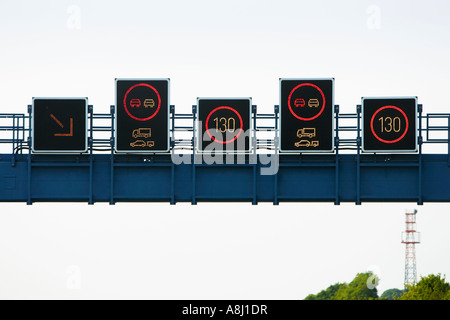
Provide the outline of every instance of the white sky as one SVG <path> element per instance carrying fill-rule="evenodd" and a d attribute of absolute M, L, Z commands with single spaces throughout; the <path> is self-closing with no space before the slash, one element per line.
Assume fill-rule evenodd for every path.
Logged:
<path fill-rule="evenodd" d="M 0 5 L 0 112 L 24 113 L 33 96 L 88 96 L 96 112 L 109 112 L 109 106 L 114 103 L 114 77 L 171 78 L 171 102 L 179 113 L 189 112 L 199 96 L 251 96 L 260 113 L 269 113 L 278 102 L 278 78 L 283 77 L 335 77 L 335 103 L 341 105 L 341 112 L 354 112 L 362 96 L 418 96 L 425 113 L 450 112 L 447 100 L 450 47 L 450 2 L 446 0 L 414 1 L 347 0 L 343 1 L 236 1 L 19 1 L 1 0 Z M 61 204 L 37 203 L 33 205 L 1 203 L 0 208 L 0 298 L 132 298 L 195 299 L 302 299 L 310 293 L 316 293 L 336 282 L 350 282 L 357 273 L 372 269 L 381 276 L 379 295 L 387 288 L 403 288 L 405 247 L 400 243 L 406 208 L 418 208 L 418 230 L 422 232 L 422 243 L 417 246 L 417 274 L 443 273 L 450 277 L 450 239 L 446 232 L 450 223 L 449 204 L 362 204 L 279 204 L 198 204 L 115 204 Z"/>

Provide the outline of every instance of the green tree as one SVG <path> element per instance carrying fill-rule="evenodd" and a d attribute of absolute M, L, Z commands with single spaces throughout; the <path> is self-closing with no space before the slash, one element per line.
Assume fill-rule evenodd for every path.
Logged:
<path fill-rule="evenodd" d="M 404 292 L 402 290 L 395 288 L 391 289 L 389 289 L 384 291 L 382 295 L 381 294 L 380 299 L 385 300 L 395 300 L 399 298 L 403 295 Z"/>
<path fill-rule="evenodd" d="M 312 294 L 308 295 L 305 299 L 306 300 L 333 300 L 336 293 L 340 288 L 341 287 L 346 285 L 347 284 L 337 283 L 336 284 L 329 286 L 327 289 L 323 290 L 316 295 Z"/>
<path fill-rule="evenodd" d="M 436 275 L 432 274 L 425 277 L 421 277 L 421 280 L 417 284 L 408 286 L 406 292 L 398 300 L 450 300 L 450 284 L 445 281 L 445 275 L 442 279 L 440 274 Z"/>
<path fill-rule="evenodd" d="M 370 272 L 364 273 L 358 273 L 356 276 L 349 284 L 345 283 L 337 283 L 328 287 L 326 290 L 323 290 L 316 295 L 311 294 L 306 297 L 305 300 L 366 300 L 377 299 L 378 297 L 376 286 L 378 283 L 378 278 L 374 274 Z"/>
<path fill-rule="evenodd" d="M 354 279 L 346 286 L 341 287 L 335 294 L 335 300 L 366 300 L 377 299 L 378 297 L 376 286 L 378 284 L 378 280 L 374 274 L 370 272 L 364 273 L 358 273 Z"/>

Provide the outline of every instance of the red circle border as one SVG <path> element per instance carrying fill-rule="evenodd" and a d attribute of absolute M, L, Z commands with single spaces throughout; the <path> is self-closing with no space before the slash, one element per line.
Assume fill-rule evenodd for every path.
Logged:
<path fill-rule="evenodd" d="M 408 131 L 409 127 L 409 122 L 407 117 L 404 111 L 398 107 L 387 105 L 389 106 L 384 106 L 378 109 L 372 116 L 370 124 L 372 133 L 375 137 L 378 140 L 384 143 L 386 143 L 390 144 L 395 143 L 403 139 Z M 375 132 L 374 127 L 373 129 L 373 124 L 375 117 L 380 111 L 384 110 L 385 109 L 394 109 L 398 111 L 404 116 L 406 123 L 406 125 L 404 133 L 398 138 L 394 140 L 388 141 L 390 140 L 385 140 L 379 137 Z"/>
<path fill-rule="evenodd" d="M 321 89 L 317 86 L 311 83 L 303 83 L 298 85 L 293 89 L 292 89 L 288 97 L 288 106 L 290 111 L 292 115 L 300 120 L 305 121 L 311 121 L 319 117 L 323 112 L 325 108 L 326 102 L 325 95 Z M 322 97 L 323 101 L 323 105 L 319 113 L 316 115 L 310 118 L 304 118 L 297 115 L 297 114 L 293 112 L 291 104 L 291 98 L 293 94 L 298 88 L 302 87 L 303 86 L 310 86 L 318 90 Z"/>
<path fill-rule="evenodd" d="M 158 91 L 152 86 L 148 84 L 144 83 L 140 83 L 135 85 L 134 85 L 127 90 L 124 97 L 123 102 L 125 110 L 130 117 L 138 121 L 147 121 L 151 119 L 156 116 L 156 115 L 159 111 L 161 106 L 161 98 Z M 133 116 L 130 112 L 127 107 L 126 101 L 129 93 L 134 89 L 137 87 L 141 87 L 139 86 L 144 86 L 149 88 L 153 90 L 156 94 L 158 98 L 158 106 L 156 110 L 150 117 L 144 118 L 140 118 Z"/>
<path fill-rule="evenodd" d="M 243 130 L 243 121 L 241 115 L 234 109 L 228 106 L 219 106 L 211 111 L 207 116 L 205 125 L 206 131 L 212 140 L 219 143 L 226 144 L 233 142 L 240 136 Z M 208 123 L 211 116 L 213 114 L 217 111 L 222 109 L 227 109 L 232 111 L 237 114 L 241 124 L 241 127 L 239 133 L 232 139 L 225 141 L 219 141 L 214 138 L 209 131 Z"/>

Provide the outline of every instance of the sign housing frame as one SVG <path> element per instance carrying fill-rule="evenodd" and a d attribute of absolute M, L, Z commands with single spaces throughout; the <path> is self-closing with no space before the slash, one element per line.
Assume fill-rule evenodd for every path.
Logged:
<path fill-rule="evenodd" d="M 89 138 L 89 124 L 88 120 L 89 114 L 89 108 L 88 97 L 32 97 L 31 114 L 31 152 L 38 154 L 80 154 L 87 153 L 89 149 L 88 136 Z M 35 101 L 38 100 L 85 100 L 84 109 L 84 114 L 85 112 L 84 121 L 85 125 L 84 136 L 84 148 L 79 150 L 37 150 L 35 147 L 35 136 L 36 130 L 35 119 Z"/>
<path fill-rule="evenodd" d="M 336 132 L 335 123 L 336 119 L 335 104 L 335 78 L 333 77 L 325 78 L 327 77 L 319 78 L 279 78 L 279 119 L 278 123 L 279 129 L 279 152 L 283 154 L 300 154 L 304 153 L 315 154 L 323 154 L 325 153 L 330 154 L 335 153 L 335 146 Z M 331 148 L 328 150 L 286 150 L 282 149 L 281 139 L 282 127 L 282 98 L 282 81 L 331 81 L 331 110 L 331 118 L 332 126 L 331 130 L 332 134 L 331 143 Z"/>
<path fill-rule="evenodd" d="M 419 119 L 418 96 L 384 96 L 374 97 L 370 96 L 368 97 L 362 97 L 361 100 L 361 151 L 366 154 L 371 153 L 383 153 L 387 154 L 392 153 L 404 153 L 402 154 L 410 153 L 412 154 L 417 153 L 419 148 L 418 141 L 419 134 L 420 134 L 418 125 L 419 123 Z M 369 99 L 376 100 L 388 100 L 393 99 L 391 100 L 411 99 L 415 100 L 415 117 L 414 121 L 415 129 L 415 148 L 407 150 L 384 150 L 380 149 L 376 150 L 366 150 L 365 147 L 364 134 L 365 130 L 364 119 L 364 101 Z"/>
<path fill-rule="evenodd" d="M 171 140 L 171 135 L 170 137 L 171 130 L 170 111 L 171 107 L 170 102 L 170 78 L 115 78 L 115 91 L 114 125 L 114 152 L 118 154 L 149 154 L 164 153 L 166 154 L 170 152 L 171 148 L 170 144 Z M 118 109 L 118 105 L 117 100 L 118 96 L 117 87 L 119 81 L 134 81 L 138 82 L 140 81 L 144 82 L 159 81 L 167 81 L 167 149 L 163 150 L 119 150 L 117 147 L 118 128 L 117 124 L 118 116 L 117 118 Z"/>
<path fill-rule="evenodd" d="M 194 128 L 195 148 L 196 153 L 203 154 L 211 154 L 234 155 L 246 155 L 251 154 L 254 146 L 253 145 L 254 130 L 253 125 L 253 111 L 252 113 L 253 106 L 252 101 L 252 97 L 197 97 L 196 112 L 196 116 Z M 206 150 L 206 151 L 199 148 L 199 137 L 200 133 L 198 130 L 200 121 L 199 116 L 199 100 L 249 100 L 249 126 L 250 136 L 248 137 L 249 141 L 249 145 L 247 150 L 231 150 L 229 151 L 225 149 L 221 151 L 214 150 L 213 152 Z"/>

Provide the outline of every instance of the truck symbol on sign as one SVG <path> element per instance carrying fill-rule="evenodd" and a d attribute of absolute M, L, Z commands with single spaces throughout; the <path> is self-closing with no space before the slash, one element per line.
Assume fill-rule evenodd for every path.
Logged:
<path fill-rule="evenodd" d="M 151 136 L 151 128 L 137 128 L 139 129 L 135 129 L 132 134 L 133 138 L 137 139 L 138 138 L 150 138 Z"/>
<path fill-rule="evenodd" d="M 316 135 L 316 129 L 314 128 L 302 128 L 297 130 L 297 137 L 300 138 L 306 137 L 311 138 L 315 137 Z"/>

